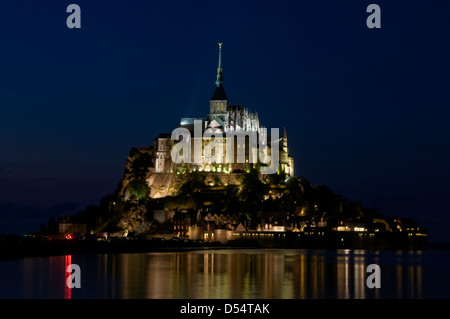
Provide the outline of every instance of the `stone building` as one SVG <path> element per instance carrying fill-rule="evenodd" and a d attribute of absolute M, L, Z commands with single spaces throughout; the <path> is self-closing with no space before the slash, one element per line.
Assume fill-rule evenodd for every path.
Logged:
<path fill-rule="evenodd" d="M 77 216 L 69 216 L 61 215 L 58 219 L 58 227 L 59 233 L 63 235 L 70 234 L 75 234 L 86 235 L 87 233 L 87 224 L 78 221 L 76 217 Z"/>

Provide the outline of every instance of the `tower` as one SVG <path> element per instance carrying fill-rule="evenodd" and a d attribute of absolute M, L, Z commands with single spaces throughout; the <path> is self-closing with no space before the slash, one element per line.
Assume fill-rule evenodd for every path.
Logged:
<path fill-rule="evenodd" d="M 210 113 L 209 120 L 211 121 L 216 120 L 223 128 L 227 120 L 227 113 L 229 104 L 223 85 L 223 73 L 221 53 L 222 53 L 222 43 L 219 43 L 219 58 L 218 62 L 217 75 L 215 85 L 216 83 L 216 88 L 210 101 Z"/>
<path fill-rule="evenodd" d="M 289 153 L 288 151 L 287 140 L 287 136 L 286 129 L 284 126 L 284 130 L 282 140 L 282 147 L 283 153 L 284 151 L 287 155 Z"/>
<path fill-rule="evenodd" d="M 223 86 L 223 72 L 221 60 L 221 53 L 222 43 L 218 43 L 219 47 L 219 58 L 217 72 L 217 76 L 216 83 L 215 81 L 217 87 Z"/>
<path fill-rule="evenodd" d="M 162 133 L 154 140 L 155 154 L 156 158 L 155 159 L 155 172 L 159 173 L 167 171 L 170 169 L 170 155 L 171 143 L 170 134 Z"/>
<path fill-rule="evenodd" d="M 293 158 L 289 156 L 288 144 L 287 137 L 286 128 L 284 128 L 284 130 L 283 135 L 281 139 L 280 150 L 280 163 L 282 171 L 291 176 L 294 176 L 294 167 Z"/>

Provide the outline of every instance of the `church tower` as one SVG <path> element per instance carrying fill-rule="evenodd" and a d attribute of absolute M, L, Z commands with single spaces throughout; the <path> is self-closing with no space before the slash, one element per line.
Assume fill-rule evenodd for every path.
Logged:
<path fill-rule="evenodd" d="M 209 120 L 211 121 L 215 120 L 223 127 L 225 127 L 225 124 L 228 120 L 227 116 L 228 112 L 229 101 L 228 101 L 223 85 L 223 72 L 221 55 L 222 51 L 222 43 L 219 43 L 219 58 L 217 72 L 216 84 L 216 88 L 212 97 L 210 101 L 210 111 Z"/>
<path fill-rule="evenodd" d="M 286 128 L 284 128 L 283 137 L 282 135 L 280 146 L 280 154 L 279 152 L 280 160 L 280 164 L 282 171 L 291 176 L 294 176 L 294 165 L 293 158 L 289 156 L 288 142 L 287 137 Z"/>

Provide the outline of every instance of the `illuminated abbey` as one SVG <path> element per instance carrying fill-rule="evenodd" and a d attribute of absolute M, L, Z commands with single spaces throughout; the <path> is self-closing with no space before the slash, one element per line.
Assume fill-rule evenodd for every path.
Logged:
<path fill-rule="evenodd" d="M 191 171 L 198 171 L 222 173 L 238 172 L 248 170 L 252 165 L 259 168 L 263 174 L 264 167 L 271 165 L 277 165 L 271 172 L 278 173 L 282 172 L 290 176 L 294 176 L 294 163 L 293 158 L 289 156 L 286 131 L 278 138 L 274 139 L 265 127 L 260 126 L 258 113 L 254 113 L 241 105 L 231 105 L 225 92 L 223 84 L 222 51 L 222 44 L 219 42 L 219 56 L 216 83 L 216 87 L 210 100 L 209 115 L 204 118 L 182 118 L 179 124 L 179 129 L 187 134 L 183 142 L 189 142 L 189 149 L 179 152 L 175 152 L 174 148 L 178 142 L 172 134 L 161 134 L 154 140 L 154 152 L 153 157 L 154 167 L 149 170 L 153 173 L 167 173 Z M 272 147 L 278 147 L 278 152 L 273 152 Z M 257 145 L 264 154 L 260 156 Z M 269 156 L 278 156 L 268 161 Z M 265 161 L 260 161 L 261 157 L 267 157 Z M 243 143 L 239 143 L 239 138 L 242 138 Z M 261 145 L 267 146 L 262 149 Z"/>

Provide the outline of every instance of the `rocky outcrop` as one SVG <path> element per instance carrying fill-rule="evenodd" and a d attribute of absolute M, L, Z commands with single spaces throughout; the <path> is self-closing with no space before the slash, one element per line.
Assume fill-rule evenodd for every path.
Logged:
<path fill-rule="evenodd" d="M 117 190 L 117 197 L 127 200 L 131 198 L 131 194 L 129 188 L 127 191 L 128 184 L 134 180 L 145 180 L 150 173 L 151 175 L 152 169 L 154 172 L 154 163 L 153 161 L 154 151 L 153 147 L 137 148 L 135 147 L 130 150 L 130 153 L 126 160 L 123 179 L 121 181 Z"/>
<path fill-rule="evenodd" d="M 133 232 L 137 235 L 148 233 L 151 229 L 155 227 L 154 222 L 147 219 L 148 214 L 147 209 L 144 205 L 136 205 L 131 207 L 127 210 L 122 212 L 118 221 L 117 226 L 120 230 L 117 235 L 123 236 L 127 236 L 129 232 Z"/>

